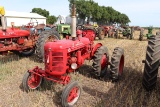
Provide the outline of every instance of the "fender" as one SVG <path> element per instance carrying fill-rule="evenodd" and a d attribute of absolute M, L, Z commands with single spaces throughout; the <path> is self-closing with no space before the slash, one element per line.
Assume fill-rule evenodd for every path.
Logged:
<path fill-rule="evenodd" d="M 91 57 L 93 57 L 95 52 L 98 48 L 102 46 L 102 44 L 101 43 L 97 43 L 92 50 L 91 55 Z"/>

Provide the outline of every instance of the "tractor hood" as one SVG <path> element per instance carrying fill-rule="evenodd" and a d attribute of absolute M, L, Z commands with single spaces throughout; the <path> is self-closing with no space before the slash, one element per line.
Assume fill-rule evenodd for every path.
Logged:
<path fill-rule="evenodd" d="M 90 42 L 88 38 L 82 37 L 78 40 L 78 39 L 74 41 L 70 39 L 69 39 L 58 40 L 53 42 L 48 42 L 46 43 L 44 49 L 45 47 L 46 52 L 49 48 L 50 49 L 53 51 L 63 49 L 68 49 L 68 53 L 69 52 L 79 49 L 83 47 L 88 46 L 88 45 Z"/>
<path fill-rule="evenodd" d="M 22 30 L 14 28 L 15 29 L 10 28 L 9 29 L 5 29 L 7 30 L 5 31 L 0 30 L 0 39 L 11 38 L 18 37 L 29 36 L 30 34 L 30 32 L 26 30 Z"/>

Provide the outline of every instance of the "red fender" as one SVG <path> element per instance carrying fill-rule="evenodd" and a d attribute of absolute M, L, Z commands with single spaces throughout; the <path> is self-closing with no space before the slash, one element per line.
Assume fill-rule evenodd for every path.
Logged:
<path fill-rule="evenodd" d="M 102 46 L 102 44 L 101 43 L 97 43 L 92 50 L 91 55 L 91 57 L 93 57 L 95 52 L 98 48 Z"/>

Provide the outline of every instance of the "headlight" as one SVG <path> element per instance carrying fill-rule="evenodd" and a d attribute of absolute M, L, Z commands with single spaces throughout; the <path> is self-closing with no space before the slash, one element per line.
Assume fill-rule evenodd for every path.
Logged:
<path fill-rule="evenodd" d="M 77 70 L 77 64 L 76 63 L 72 63 L 71 66 L 71 68 L 75 70 L 76 68 Z"/>

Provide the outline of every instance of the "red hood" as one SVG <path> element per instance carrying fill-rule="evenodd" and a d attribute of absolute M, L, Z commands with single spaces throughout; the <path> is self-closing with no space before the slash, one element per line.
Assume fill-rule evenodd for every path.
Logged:
<path fill-rule="evenodd" d="M 76 50 L 85 46 L 89 46 L 88 45 L 90 42 L 88 38 L 82 37 L 81 37 L 79 41 L 78 39 L 74 41 L 70 40 L 72 39 L 66 40 L 67 39 L 62 40 L 58 40 L 54 42 L 47 42 L 45 45 L 45 50 L 48 50 L 50 48 L 52 50 L 66 49 L 70 49 L 72 51 Z"/>
<path fill-rule="evenodd" d="M 20 37 L 25 36 L 29 36 L 30 34 L 30 32 L 26 30 L 22 30 L 14 28 L 15 29 L 10 28 L 9 29 L 5 29 L 7 30 L 5 31 L 0 30 L 0 39 L 7 38 Z"/>

